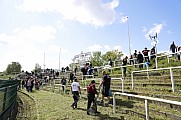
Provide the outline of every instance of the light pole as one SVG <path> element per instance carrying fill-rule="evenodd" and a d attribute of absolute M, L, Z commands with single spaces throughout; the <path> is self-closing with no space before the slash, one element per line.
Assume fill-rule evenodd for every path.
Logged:
<path fill-rule="evenodd" d="M 45 51 L 44 53 L 44 58 L 43 65 L 45 71 Z"/>
<path fill-rule="evenodd" d="M 128 34 L 129 46 L 129 52 L 131 56 L 131 51 L 130 38 L 129 25 L 129 23 L 128 16 L 126 17 L 127 21 L 128 30 Z"/>
<path fill-rule="evenodd" d="M 59 56 L 59 72 L 60 70 L 60 59 L 61 49 L 60 47 Z"/>
<path fill-rule="evenodd" d="M 156 70 L 158 68 L 157 57 L 157 45 L 156 47 L 157 41 L 157 32 L 155 36 L 153 36 L 149 35 L 150 39 L 153 40 L 155 49 L 155 60 Z"/>

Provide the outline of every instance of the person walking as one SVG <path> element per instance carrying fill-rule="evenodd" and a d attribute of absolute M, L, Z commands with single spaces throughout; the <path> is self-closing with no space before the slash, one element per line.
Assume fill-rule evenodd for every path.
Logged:
<path fill-rule="evenodd" d="M 74 101 L 71 106 L 73 109 L 77 108 L 77 103 L 79 99 L 79 94 L 81 94 L 81 91 L 80 86 L 78 82 L 77 78 L 74 78 L 74 81 L 71 85 L 71 89 L 73 96 Z"/>
<path fill-rule="evenodd" d="M 109 93 L 110 89 L 111 78 L 107 73 L 105 69 L 103 72 L 102 82 L 101 80 L 99 88 L 102 86 L 102 97 L 101 104 L 104 104 L 104 97 L 107 97 L 108 101 L 109 101 L 108 104 L 111 104 Z"/>
<path fill-rule="evenodd" d="M 90 115 L 89 111 L 91 106 L 91 104 L 96 102 L 95 99 L 95 94 L 99 95 L 98 94 L 98 93 L 95 86 L 95 80 L 90 81 L 92 82 L 87 86 L 87 100 L 88 98 L 87 107 L 87 115 Z M 94 112 L 97 113 L 97 109 L 96 108 Z"/>

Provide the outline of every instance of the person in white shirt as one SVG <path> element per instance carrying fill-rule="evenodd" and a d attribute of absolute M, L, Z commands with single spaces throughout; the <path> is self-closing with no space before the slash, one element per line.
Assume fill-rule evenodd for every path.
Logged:
<path fill-rule="evenodd" d="M 77 103 L 79 99 L 79 94 L 81 94 L 81 91 L 80 86 L 78 82 L 77 78 L 74 78 L 74 81 L 71 85 L 71 89 L 73 96 L 74 101 L 71 106 L 73 109 L 77 108 Z"/>

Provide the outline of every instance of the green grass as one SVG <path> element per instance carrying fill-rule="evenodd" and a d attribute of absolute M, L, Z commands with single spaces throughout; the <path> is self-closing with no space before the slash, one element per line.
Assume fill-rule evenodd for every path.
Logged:
<path fill-rule="evenodd" d="M 98 111 L 102 111 L 100 112 L 102 113 L 96 116 L 88 116 L 86 113 L 87 101 L 84 99 L 82 97 L 78 103 L 78 109 L 73 109 L 70 107 L 73 101 L 73 99 L 71 95 L 65 94 L 67 95 L 58 94 L 41 90 L 40 91 L 36 91 L 33 93 L 29 93 L 25 92 L 34 98 L 36 102 L 38 114 L 40 120 L 69 120 L 67 119 L 76 120 L 86 120 L 84 119 L 91 120 L 116 120 L 120 119 L 120 115 L 114 116 L 112 112 L 112 107 L 106 107 L 98 106 Z"/>

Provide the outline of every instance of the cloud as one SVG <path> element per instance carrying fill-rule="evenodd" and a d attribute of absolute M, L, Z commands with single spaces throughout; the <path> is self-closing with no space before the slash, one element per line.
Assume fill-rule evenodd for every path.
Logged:
<path fill-rule="evenodd" d="M 173 32 L 169 30 L 167 32 L 168 34 L 172 34 Z"/>
<path fill-rule="evenodd" d="M 109 45 L 104 45 L 104 49 L 105 47 L 106 51 L 110 51 L 110 49 L 111 49 Z"/>
<path fill-rule="evenodd" d="M 3 51 L 0 51 L 0 55 L 4 57 L 0 61 L 0 67 L 1 65 L 0 71 L 2 71 L 6 69 L 7 65 L 14 61 L 17 62 L 19 62 L 24 70 L 33 70 L 34 67 L 36 63 L 42 64 L 43 62 L 43 54 L 44 50 L 39 46 L 49 45 L 48 42 L 52 41 L 55 37 L 56 30 L 53 27 L 49 26 L 31 26 L 30 28 L 24 29 L 19 28 L 15 29 L 13 34 L 11 35 L 10 35 L 3 33 L 0 34 L 0 42 L 6 42 L 6 44 L 0 44 L 1 49 L 3 49 Z"/>
<path fill-rule="evenodd" d="M 120 46 L 114 46 L 113 48 L 114 50 L 123 51 L 122 47 Z"/>
<path fill-rule="evenodd" d="M 54 53 L 60 53 L 63 54 L 61 53 L 65 54 L 69 52 L 69 50 L 59 46 L 55 45 L 51 45 L 48 47 L 48 51 Z"/>
<path fill-rule="evenodd" d="M 61 14 L 64 19 L 69 20 L 77 21 L 84 24 L 90 24 L 96 27 L 98 27 L 112 24 L 114 22 L 116 15 L 115 7 L 116 9 L 119 5 L 119 0 L 113 0 L 109 2 L 103 3 L 102 0 L 65 0 L 67 1 L 59 0 L 23 0 L 22 4 L 18 6 L 15 7 L 18 9 L 24 11 L 39 12 L 37 13 L 48 12 L 57 12 Z"/>
<path fill-rule="evenodd" d="M 122 51 L 122 47 L 120 46 L 115 46 L 103 45 L 95 44 L 93 45 L 88 47 L 87 49 L 89 52 L 102 51 L 100 52 L 105 53 L 109 51 L 114 50 Z"/>
<path fill-rule="evenodd" d="M 162 23 L 160 24 L 153 24 L 154 27 L 148 30 L 148 31 L 145 35 L 146 39 L 150 39 L 149 35 L 154 36 L 155 36 L 156 33 L 159 34 L 165 25 L 166 24 Z"/>
<path fill-rule="evenodd" d="M 87 50 L 88 48 L 88 51 L 92 52 L 95 51 L 101 51 L 101 50 L 103 47 L 101 45 L 95 44 L 91 46 L 88 46 Z"/>
<path fill-rule="evenodd" d="M 146 27 L 142 27 L 142 31 L 145 32 L 147 31 L 147 28 Z"/>

